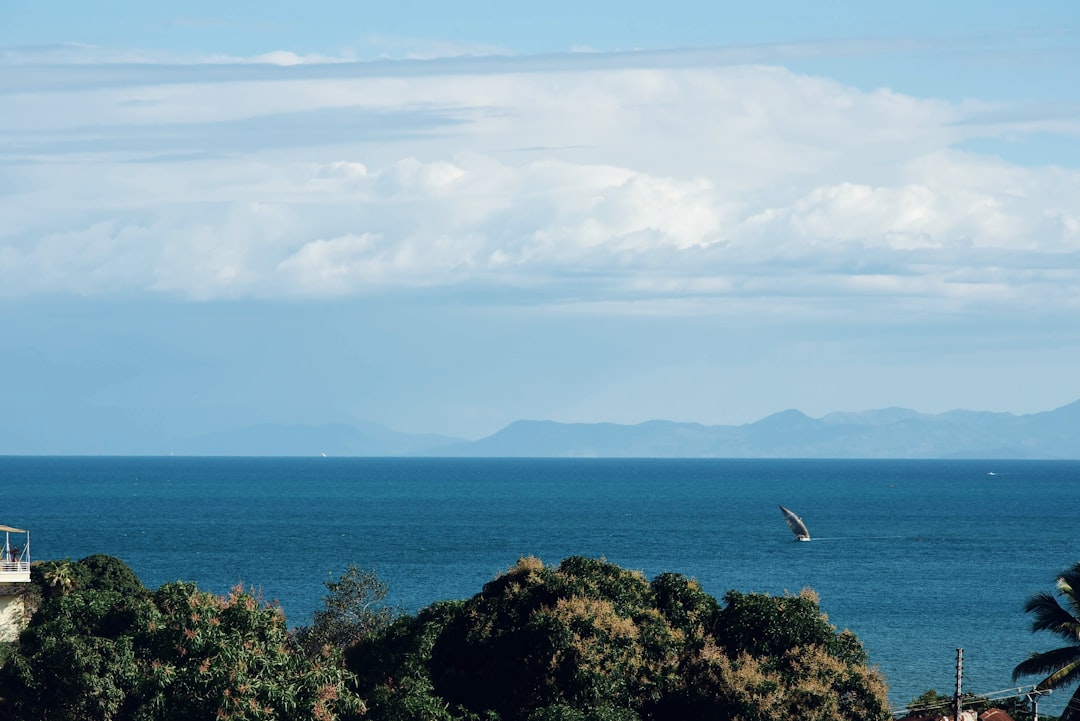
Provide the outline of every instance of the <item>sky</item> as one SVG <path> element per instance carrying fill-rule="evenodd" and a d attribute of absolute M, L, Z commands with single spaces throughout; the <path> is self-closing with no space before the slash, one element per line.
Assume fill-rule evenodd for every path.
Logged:
<path fill-rule="evenodd" d="M 811 415 L 899 406 L 933 414 L 958 408 L 1032 414 L 1080 399 L 1080 6 L 1073 2 L 934 2 L 560 2 L 175 2 L 7 0 L 0 5 L 0 441 L 0 453 L 88 453 L 168 448 L 169 442 L 256 425 L 376 422 L 400 431 L 480 438 L 517 419 L 633 423 L 654 419 L 740 425 L 792 407 Z"/>

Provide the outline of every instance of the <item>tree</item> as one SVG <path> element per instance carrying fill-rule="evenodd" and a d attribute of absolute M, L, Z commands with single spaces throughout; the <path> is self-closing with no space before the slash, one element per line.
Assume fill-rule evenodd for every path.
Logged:
<path fill-rule="evenodd" d="M 855 635 L 837 632 L 824 618 L 813 594 L 778 598 L 761 595 L 727 594 L 725 609 L 690 578 L 666 573 L 652 580 L 603 560 L 570 557 L 554 568 L 527 557 L 468 599 L 429 607 L 415 617 L 402 617 L 382 633 L 359 642 L 346 654 L 347 667 L 358 675 L 359 693 L 368 700 L 371 721 L 687 721 L 723 719 L 842 721 L 883 721 L 889 718 L 884 682 L 870 667 Z"/>
<path fill-rule="evenodd" d="M 131 696 L 139 680 L 139 665 L 128 633 L 139 611 L 137 605 L 147 602 L 141 598 L 134 602 L 114 591 L 74 591 L 44 602 L 21 635 L 18 650 L 0 671 L 0 684 L 4 697 L 2 717 L 10 719 L 96 719 L 107 721 L 126 718 Z"/>
<path fill-rule="evenodd" d="M 450 721 L 458 717 L 450 712 L 449 704 L 435 692 L 430 663 L 433 646 L 447 625 L 462 611 L 465 601 L 440 601 L 422 610 L 415 616 L 400 616 L 380 634 L 368 637 L 349 648 L 346 654 L 346 666 L 357 675 L 358 686 L 368 705 L 368 718 L 380 721 Z"/>
<path fill-rule="evenodd" d="M 62 561 L 45 561 L 32 564 L 31 571 L 31 581 L 35 583 L 40 587 L 43 597 L 52 598 L 70 593 L 75 587 L 77 581 L 73 563 L 67 559 Z"/>
<path fill-rule="evenodd" d="M 120 559 L 104 554 L 94 554 L 78 561 L 73 567 L 77 586 L 85 590 L 110 590 L 129 596 L 149 595 L 149 591 L 130 567 Z"/>
<path fill-rule="evenodd" d="M 516 566 L 484 587 L 443 630 L 432 649 L 431 670 L 438 695 L 475 713 L 493 713 L 506 720 L 523 719 L 546 708 L 585 711 L 605 706 L 636 711 L 662 697 L 676 675 L 681 638 L 656 608 L 652 590 L 643 575 L 600 560 L 570 556 L 556 568 L 548 568 L 535 558 L 522 559 Z"/>
<path fill-rule="evenodd" d="M 730 591 L 724 597 L 725 607 L 719 612 L 717 641 L 732 658 L 745 652 L 779 661 L 788 650 L 797 647 L 824 646 L 831 653 L 854 663 L 865 663 L 866 657 L 857 641 L 852 644 L 853 636 L 849 631 L 837 634 L 835 629 L 820 611 L 818 597 L 812 590 L 804 589 L 800 594 L 775 597 L 767 594 Z"/>
<path fill-rule="evenodd" d="M 385 605 L 388 589 L 386 584 L 379 579 L 374 571 L 360 569 L 354 564 L 350 564 L 346 571 L 337 580 L 331 579 L 324 582 L 328 592 L 323 601 L 324 607 L 314 613 L 312 626 L 297 627 L 295 634 L 298 644 L 311 656 L 318 656 L 325 645 L 343 651 L 364 638 L 386 629 L 400 613 L 398 609 Z"/>
<path fill-rule="evenodd" d="M 890 718 L 884 681 L 867 663 L 867 658 L 857 638 L 850 631 L 837 632 L 820 611 L 816 594 L 806 589 L 800 594 L 775 597 L 766 594 L 730 592 L 724 596 L 725 606 L 716 615 L 714 632 L 706 637 L 704 646 L 686 660 L 682 694 L 676 698 L 678 712 L 668 718 L 699 719 L 729 718 L 831 720 L 854 719 L 883 721 Z"/>
<path fill-rule="evenodd" d="M 121 561 L 100 558 L 81 567 L 88 575 L 68 593 L 45 601 L 21 636 L 19 649 L 0 671 L 0 718 L 18 720 L 179 721 L 183 719 L 217 719 L 294 721 L 352 719 L 363 713 L 363 703 L 350 688 L 355 685 L 335 649 L 310 658 L 297 651 L 281 611 L 238 586 L 223 598 L 186 583 L 165 584 L 154 595 L 133 584 Z"/>
<path fill-rule="evenodd" d="M 920 717 L 935 715 L 948 715 L 951 711 L 953 701 L 952 697 L 940 693 L 935 689 L 929 689 L 911 700 L 906 707 L 909 716 Z"/>
<path fill-rule="evenodd" d="M 1053 594 L 1046 592 L 1036 593 L 1027 600 L 1024 611 L 1035 615 L 1031 625 L 1032 632 L 1049 631 L 1066 641 L 1068 645 L 1050 651 L 1033 653 L 1028 659 L 1017 665 L 1013 671 L 1013 680 L 1026 676 L 1039 675 L 1045 676 L 1036 684 L 1039 690 L 1048 690 L 1068 687 L 1080 680 L 1080 562 L 1062 573 L 1056 581 L 1057 593 L 1064 602 L 1064 607 Z M 1075 721 L 1080 718 L 1080 688 L 1073 695 L 1061 716 L 1061 721 Z"/>
<path fill-rule="evenodd" d="M 19 647 L 0 671 L 0 684 L 4 697 L 0 716 L 19 719 L 34 717 L 44 719 L 92 718 L 106 720 L 123 718 L 138 677 L 139 669 L 131 639 L 126 635 L 140 611 L 149 601 L 149 594 L 132 570 L 118 558 L 97 554 L 74 563 L 68 560 L 43 562 L 32 566 L 31 580 L 41 591 L 43 600 L 20 637 Z"/>
<path fill-rule="evenodd" d="M 52 560 L 36 562 L 31 566 L 31 580 L 39 589 L 44 600 L 66 595 L 76 590 L 112 590 L 128 596 L 144 596 L 149 594 L 149 590 L 144 586 L 131 568 L 120 559 L 104 554 L 95 554 L 74 562 L 67 560 Z"/>
<path fill-rule="evenodd" d="M 164 584 L 155 594 L 153 611 L 140 623 L 133 637 L 142 665 L 141 685 L 138 689 L 141 717 L 155 721 L 185 721 L 189 719 L 242 719 L 246 721 L 323 721 L 358 716 L 365 708 L 359 698 L 345 687 L 349 677 L 337 653 L 328 653 L 311 661 L 293 650 L 282 612 L 237 585 L 225 598 L 198 590 L 193 584 L 181 583 Z"/>

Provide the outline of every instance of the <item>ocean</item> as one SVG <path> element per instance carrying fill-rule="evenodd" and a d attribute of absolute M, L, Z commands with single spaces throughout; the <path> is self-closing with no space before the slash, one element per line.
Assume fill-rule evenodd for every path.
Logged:
<path fill-rule="evenodd" d="M 352 564 L 373 569 L 390 587 L 390 600 L 411 612 L 437 600 L 468 597 L 525 554 L 553 564 L 570 555 L 601 557 L 649 576 L 672 570 L 694 578 L 719 599 L 729 590 L 778 594 L 813 587 L 834 626 L 854 630 L 889 682 L 891 703 L 899 707 L 930 687 L 951 694 L 955 681 L 956 648 L 964 648 L 964 690 L 984 694 L 1013 687 L 1011 668 L 1031 652 L 1057 646 L 1048 634 L 1033 635 L 1021 606 L 1032 593 L 1052 590 L 1056 573 L 1080 560 L 1080 462 L 948 461 L 244 458 L 125 457 L 0 457 L 0 523 L 30 529 L 34 560 L 112 554 L 128 563 L 148 587 L 183 579 L 220 594 L 239 582 L 280 603 L 291 625 L 307 624 L 326 591 L 322 583 Z M 781 503 L 801 515 L 814 537 L 808 544 L 794 541 L 777 506 Z M 1039 710 L 1053 713 L 1069 696 L 1065 691 L 1042 701 Z"/>

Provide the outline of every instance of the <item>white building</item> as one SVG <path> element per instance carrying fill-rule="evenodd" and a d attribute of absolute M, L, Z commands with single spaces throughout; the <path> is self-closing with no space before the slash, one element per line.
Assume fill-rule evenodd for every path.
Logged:
<path fill-rule="evenodd" d="M 30 554 L 29 531 L 4 525 L 0 525 L 0 533 L 3 533 L 4 543 L 0 557 L 0 641 L 10 642 L 16 640 L 20 632 L 25 626 L 32 611 L 29 602 L 31 596 L 30 577 Z"/>

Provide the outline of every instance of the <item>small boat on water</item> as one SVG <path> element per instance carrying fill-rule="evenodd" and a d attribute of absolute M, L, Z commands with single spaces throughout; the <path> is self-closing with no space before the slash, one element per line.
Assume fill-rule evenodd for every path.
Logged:
<path fill-rule="evenodd" d="M 796 540 L 801 541 L 811 541 L 810 534 L 804 522 L 793 511 L 781 505 L 779 506 L 789 527 L 795 536 Z"/>

